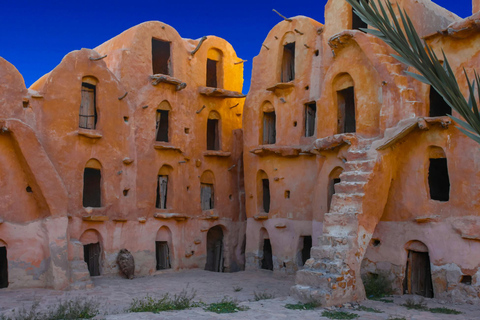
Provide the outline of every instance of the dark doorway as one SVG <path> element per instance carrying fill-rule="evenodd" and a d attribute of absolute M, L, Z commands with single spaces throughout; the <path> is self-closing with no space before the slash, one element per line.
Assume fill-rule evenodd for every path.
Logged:
<path fill-rule="evenodd" d="M 157 181 L 157 191 L 156 204 L 156 208 L 162 209 L 166 209 L 167 207 L 167 201 L 168 181 L 168 176 L 166 175 L 159 175 Z"/>
<path fill-rule="evenodd" d="M 430 92 L 429 96 L 430 100 L 430 104 L 429 117 L 434 117 L 450 115 L 452 114 L 452 110 L 451 108 L 439 93 L 432 87 L 430 87 Z"/>
<path fill-rule="evenodd" d="M 430 266 L 430 262 L 428 252 L 419 252 L 408 250 L 408 255 L 405 279 L 404 280 L 404 292 L 410 294 L 414 294 L 423 296 L 429 298 L 434 298 Z"/>
<path fill-rule="evenodd" d="M 264 212 L 268 213 L 270 209 L 270 197 L 269 180 L 267 179 L 262 179 L 263 206 Z"/>
<path fill-rule="evenodd" d="M 214 208 L 214 188 L 213 184 L 211 184 L 201 183 L 201 206 L 202 210 L 210 210 Z"/>
<path fill-rule="evenodd" d="M 272 248 L 271 244 L 270 239 L 264 239 L 263 248 L 263 258 L 261 262 L 261 269 L 272 270 L 273 272 L 273 257 Z"/>
<path fill-rule="evenodd" d="M 101 207 L 101 172 L 99 169 L 91 168 L 84 168 L 84 177 L 83 200 L 83 207 Z"/>
<path fill-rule="evenodd" d="M 207 150 L 220 150 L 219 131 L 219 120 L 217 119 L 208 119 L 207 122 Z"/>
<path fill-rule="evenodd" d="M 302 267 L 309 258 L 310 260 L 310 254 L 312 246 L 312 237 L 310 236 L 304 236 L 300 238 L 303 238 L 303 247 L 301 253 L 302 265 Z"/>
<path fill-rule="evenodd" d="M 291 81 L 295 79 L 295 42 L 293 42 L 285 45 L 284 46 L 282 62 L 281 77 L 281 82 L 287 82 Z"/>
<path fill-rule="evenodd" d="M 8 286 L 8 268 L 7 251 L 6 247 L 0 247 L 0 288 L 7 288 Z"/>
<path fill-rule="evenodd" d="M 338 122 L 337 133 L 352 133 L 356 132 L 355 107 L 355 100 L 354 87 L 350 87 L 343 90 L 337 92 L 338 114 Z"/>
<path fill-rule="evenodd" d="M 316 104 L 317 103 L 313 102 L 305 105 L 305 136 L 308 137 L 313 136 L 315 132 L 316 111 Z"/>
<path fill-rule="evenodd" d="M 432 200 L 445 201 L 449 201 L 449 197 L 450 185 L 448 172 L 447 159 L 445 158 L 438 158 L 432 159 L 431 157 L 429 167 L 428 178 L 430 193 L 430 197 Z"/>
<path fill-rule="evenodd" d="M 209 59 L 207 59 L 207 63 L 206 82 L 206 86 L 208 87 L 212 87 L 216 88 L 217 86 L 217 61 Z"/>
<path fill-rule="evenodd" d="M 152 62 L 153 74 L 160 74 L 171 75 L 171 61 L 170 57 L 171 55 L 170 46 L 170 42 L 163 41 L 158 39 L 152 38 Z"/>
<path fill-rule="evenodd" d="M 352 29 L 357 30 L 358 30 L 361 28 L 366 28 L 368 27 L 367 23 L 363 22 L 363 21 L 355 12 L 352 7 Z M 368 3 L 368 0 L 365 1 Z M 358 0 L 357 0 L 358 2 L 360 1 Z"/>
<path fill-rule="evenodd" d="M 96 243 L 92 244 L 84 245 L 84 260 L 87 264 L 90 275 L 91 276 L 99 276 L 100 274 L 100 256 L 101 252 L 100 245 L 99 243 Z"/>
<path fill-rule="evenodd" d="M 207 234 L 207 259 L 205 267 L 205 270 L 210 271 L 219 272 L 223 272 L 224 267 L 223 264 L 224 259 L 223 256 L 223 231 L 220 226 L 217 226 L 210 228 Z"/>
<path fill-rule="evenodd" d="M 337 184 L 341 182 L 341 179 L 339 178 L 335 178 L 330 180 L 328 187 L 327 206 L 327 210 L 329 211 L 331 206 L 331 202 L 334 194 L 335 194 L 335 184 Z"/>
<path fill-rule="evenodd" d="M 168 137 L 169 125 L 169 111 L 167 110 L 157 110 L 156 117 L 156 141 L 168 142 L 169 141 Z"/>
<path fill-rule="evenodd" d="M 170 269 L 171 267 L 169 251 L 168 242 L 164 241 L 156 241 L 156 270 Z"/>
<path fill-rule="evenodd" d="M 264 112 L 263 123 L 263 135 L 262 144 L 275 144 L 276 142 L 276 115 L 274 111 L 272 112 Z"/>

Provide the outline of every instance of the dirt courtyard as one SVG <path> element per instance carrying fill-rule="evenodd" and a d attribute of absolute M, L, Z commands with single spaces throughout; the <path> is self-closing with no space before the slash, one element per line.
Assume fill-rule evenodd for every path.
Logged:
<path fill-rule="evenodd" d="M 92 277 L 95 287 L 89 290 L 67 291 L 60 291 L 45 289 L 0 289 L 0 314 L 12 317 L 14 309 L 28 308 L 36 301 L 40 302 L 40 308 L 44 309 L 56 304 L 61 300 L 85 297 L 100 302 L 100 314 L 94 319 L 258 319 L 327 319 L 321 315 L 327 309 L 319 308 L 312 310 L 292 310 L 285 308 L 285 304 L 294 304 L 298 302 L 288 295 L 290 288 L 294 283 L 294 277 L 275 275 L 269 271 L 249 271 L 233 273 L 218 273 L 195 269 L 177 272 L 167 271 L 148 277 L 140 277 L 130 280 L 117 277 Z M 346 305 L 342 308 L 332 308 L 333 310 L 353 312 L 359 315 L 358 319 L 404 319 L 408 320 L 451 319 L 480 319 L 480 306 L 466 304 L 454 305 L 435 299 L 424 299 L 429 308 L 444 307 L 461 311 L 460 315 L 439 314 L 426 311 L 410 310 L 400 305 L 413 296 L 393 296 L 390 303 L 368 300 L 359 304 L 382 311 L 382 313 L 359 311 L 356 304 Z M 142 298 L 147 295 L 159 298 L 166 293 L 178 294 L 184 289 L 189 292 L 196 291 L 195 301 L 201 301 L 207 304 L 220 301 L 225 297 L 236 299 L 241 306 L 247 306 L 249 310 L 228 314 L 218 314 L 205 311 L 201 307 L 180 311 L 172 311 L 157 313 L 124 313 L 134 298 Z M 255 293 L 273 296 L 273 299 L 255 301 Z M 414 297 L 417 301 L 420 297 Z"/>

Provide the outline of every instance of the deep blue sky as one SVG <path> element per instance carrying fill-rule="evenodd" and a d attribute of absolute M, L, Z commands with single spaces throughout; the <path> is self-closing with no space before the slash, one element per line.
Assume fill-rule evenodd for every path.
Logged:
<path fill-rule="evenodd" d="M 68 52 L 82 48 L 93 48 L 129 28 L 144 21 L 157 20 L 167 23 L 176 29 L 182 37 L 196 39 L 206 35 L 214 35 L 224 38 L 232 44 L 238 56 L 249 61 L 245 65 L 245 80 L 243 92 L 249 92 L 252 58 L 258 54 L 263 41 L 271 28 L 282 19 L 272 11 L 273 7 L 285 16 L 305 15 L 323 23 L 326 0 L 292 1 L 281 0 L 207 1 L 176 0 L 104 1 L 84 0 L 80 1 L 62 0 L 55 1 L 47 0 L 41 1 L 3 0 L 0 15 L 0 56 L 12 63 L 23 74 L 27 88 L 40 77 L 54 68 Z M 462 17 L 471 15 L 471 0 L 435 0 L 435 2 Z"/>

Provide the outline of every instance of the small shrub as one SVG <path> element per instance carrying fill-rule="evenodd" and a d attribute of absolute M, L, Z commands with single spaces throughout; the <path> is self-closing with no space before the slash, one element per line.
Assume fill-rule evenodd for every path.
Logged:
<path fill-rule="evenodd" d="M 367 298 L 372 300 L 381 298 L 392 294 L 391 285 L 385 274 L 377 274 L 369 273 L 362 278 Z"/>
<path fill-rule="evenodd" d="M 416 302 L 412 299 L 407 299 L 405 303 L 403 304 L 402 305 L 409 309 L 419 310 L 424 311 L 428 310 L 426 304 L 423 299 L 418 302 L 418 303 Z"/>
<path fill-rule="evenodd" d="M 238 286 L 234 286 L 233 288 L 235 292 L 239 292 L 243 290 L 243 288 Z"/>
<path fill-rule="evenodd" d="M 457 310 L 447 308 L 443 307 L 441 308 L 430 308 L 429 311 L 433 313 L 451 314 L 461 314 L 463 313 Z"/>
<path fill-rule="evenodd" d="M 126 311 L 129 312 L 151 312 L 156 313 L 164 311 L 178 310 L 182 310 L 187 309 L 194 307 L 199 307 L 202 303 L 192 302 L 197 292 L 193 291 L 189 294 L 186 290 L 182 290 L 180 294 L 171 297 L 168 293 L 163 295 L 160 299 L 156 299 L 147 295 L 147 296 L 141 299 L 133 299 L 133 300 L 130 306 Z"/>
<path fill-rule="evenodd" d="M 254 297 L 255 301 L 257 301 L 271 299 L 275 298 L 275 296 L 274 294 L 270 294 L 266 292 L 260 293 L 256 293 L 254 290 Z"/>
<path fill-rule="evenodd" d="M 388 320 L 406 320 L 406 318 L 404 317 L 392 317 L 392 316 L 387 319 Z"/>
<path fill-rule="evenodd" d="M 358 317 L 359 317 L 359 315 L 352 313 L 340 311 L 324 311 L 321 315 L 330 319 L 354 319 Z"/>
<path fill-rule="evenodd" d="M 221 314 L 224 313 L 235 313 L 235 312 L 248 310 L 249 308 L 245 306 L 239 306 L 237 301 L 233 299 L 226 297 L 224 297 L 220 302 L 216 303 L 212 303 L 207 306 L 204 310 Z"/>
<path fill-rule="evenodd" d="M 287 304 L 286 303 L 285 308 L 293 310 L 314 310 L 317 306 L 318 308 L 318 304 L 313 302 L 305 303 L 300 303 L 300 302 L 296 304 Z"/>
<path fill-rule="evenodd" d="M 358 310 L 366 312 L 379 313 L 383 313 L 383 311 L 373 308 L 364 306 L 359 306 Z"/>

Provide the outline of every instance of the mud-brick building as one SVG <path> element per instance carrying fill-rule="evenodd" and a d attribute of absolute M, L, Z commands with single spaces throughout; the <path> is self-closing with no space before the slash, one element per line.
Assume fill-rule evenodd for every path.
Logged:
<path fill-rule="evenodd" d="M 304 300 L 316 299 L 326 306 L 364 298 L 362 277 L 385 275 L 395 292 L 476 301 L 480 298 L 480 222 L 478 202 L 478 145 L 461 133 L 446 115 L 452 112 L 437 92 L 403 73 L 408 68 L 392 57 L 392 50 L 378 39 L 359 30 L 366 27 L 345 1 L 329 0 L 325 8 L 325 26 L 305 17 L 293 17 L 281 22 L 270 31 L 253 63 L 252 85 L 245 104 L 244 130 L 245 187 L 246 193 L 247 225 L 246 267 L 291 272 L 299 269 L 292 293 Z M 478 14 L 463 20 L 428 0 L 416 1 L 398 1 L 411 17 L 419 34 L 429 42 L 440 56 L 443 47 L 466 95 L 468 90 L 462 75 L 464 67 L 471 74 L 480 68 L 478 57 Z"/>
<path fill-rule="evenodd" d="M 12 288 L 28 287 L 78 288 L 91 286 L 90 276 L 118 274 L 116 258 L 120 248 L 127 248 L 135 257 L 136 275 L 148 275 L 164 269 L 199 268 L 215 271 L 236 271 L 243 268 L 244 224 L 242 162 L 243 147 L 241 125 L 243 109 L 243 62 L 225 40 L 212 36 L 196 40 L 182 39 L 172 27 L 160 22 L 147 22 L 130 29 L 93 50 L 85 49 L 69 53 L 54 70 L 40 79 L 27 90 L 19 72 L 5 60 L 0 60 L 0 183 L 1 187 L 0 204 L 0 286 Z"/>

